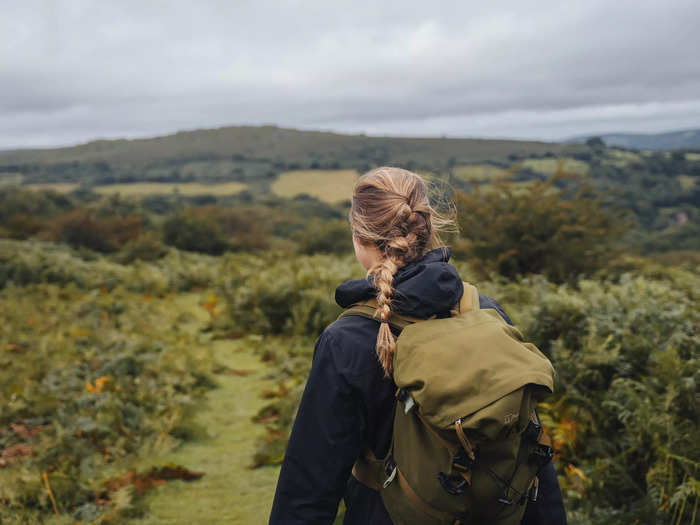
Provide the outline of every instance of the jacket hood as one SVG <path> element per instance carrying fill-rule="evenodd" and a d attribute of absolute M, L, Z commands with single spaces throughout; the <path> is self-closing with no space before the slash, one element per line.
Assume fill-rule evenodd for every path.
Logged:
<path fill-rule="evenodd" d="M 463 283 L 454 266 L 448 264 L 451 253 L 450 248 L 439 248 L 429 252 L 421 259 L 399 269 L 393 279 L 394 292 L 391 302 L 391 308 L 398 313 L 420 318 L 427 318 L 433 315 L 447 313 L 459 300 L 463 292 Z M 347 281 L 338 286 L 335 293 L 335 300 L 341 307 L 346 308 L 357 302 L 369 299 L 376 296 L 376 291 L 372 285 L 371 278 Z"/>

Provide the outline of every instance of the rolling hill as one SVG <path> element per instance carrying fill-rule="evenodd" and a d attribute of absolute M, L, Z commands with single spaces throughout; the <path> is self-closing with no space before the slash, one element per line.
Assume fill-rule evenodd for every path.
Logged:
<path fill-rule="evenodd" d="M 608 147 L 618 147 L 635 149 L 650 150 L 691 149 L 700 149 L 700 129 L 696 129 L 653 134 L 613 133 L 609 134 L 595 135 L 602 139 Z M 565 141 L 568 143 L 584 143 L 590 136 L 578 137 Z"/>
<path fill-rule="evenodd" d="M 0 164 L 43 164 L 81 162 L 92 163 L 100 162 L 113 163 L 146 164 L 172 159 L 215 159 L 219 158 L 254 159 L 303 163 L 310 161 L 324 162 L 333 161 L 343 164 L 349 160 L 383 158 L 387 161 L 444 164 L 450 157 L 462 162 L 474 162 L 506 158 L 510 155 L 525 155 L 551 153 L 556 154 L 573 147 L 565 144 L 530 141 L 445 138 L 415 138 L 373 137 L 362 135 L 347 135 L 316 131 L 305 131 L 268 126 L 238 126 L 179 132 L 171 135 L 146 139 L 98 140 L 68 148 L 21 150 L 0 152 Z"/>

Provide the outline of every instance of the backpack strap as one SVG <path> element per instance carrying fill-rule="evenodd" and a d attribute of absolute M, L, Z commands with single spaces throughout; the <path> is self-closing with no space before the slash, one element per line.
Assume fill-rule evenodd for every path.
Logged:
<path fill-rule="evenodd" d="M 379 321 L 377 314 L 377 300 L 373 298 L 368 300 L 355 303 L 341 313 L 338 318 L 348 315 L 357 315 Z M 391 311 L 389 320 L 389 324 L 393 327 L 401 330 L 409 325 L 424 320 L 419 318 L 397 314 L 396 312 Z"/>
<path fill-rule="evenodd" d="M 401 471 L 397 467 L 397 477 L 400 489 L 403 493 L 413 504 L 427 514 L 443 523 L 453 522 L 452 523 L 459 522 L 459 520 L 453 520 L 448 513 L 434 507 L 429 503 L 424 500 L 414 491 Z"/>
<path fill-rule="evenodd" d="M 371 449 L 367 449 L 355 462 L 352 469 L 352 475 L 362 484 L 374 490 L 379 491 L 380 487 L 378 480 L 383 470 L 383 462 L 375 457 Z"/>
<path fill-rule="evenodd" d="M 476 311 L 480 310 L 479 295 L 477 288 L 469 283 L 463 281 L 464 290 L 461 298 L 458 304 L 459 313 L 462 313 L 470 311 Z"/>

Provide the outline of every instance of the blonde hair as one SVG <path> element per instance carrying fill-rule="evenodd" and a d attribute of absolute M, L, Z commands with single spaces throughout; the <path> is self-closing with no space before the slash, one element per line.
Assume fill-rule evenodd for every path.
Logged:
<path fill-rule="evenodd" d="M 451 220 L 438 214 L 429 202 L 426 184 L 420 176 L 407 170 L 395 167 L 380 167 L 363 174 L 355 184 L 349 218 L 354 237 L 363 244 L 377 246 L 383 258 L 367 272 L 377 292 L 378 313 L 381 323 L 376 343 L 376 352 L 386 376 L 390 376 L 396 344 L 388 322 L 390 317 L 394 275 L 399 268 L 421 258 L 427 251 L 444 246 L 438 233 L 451 224 Z"/>

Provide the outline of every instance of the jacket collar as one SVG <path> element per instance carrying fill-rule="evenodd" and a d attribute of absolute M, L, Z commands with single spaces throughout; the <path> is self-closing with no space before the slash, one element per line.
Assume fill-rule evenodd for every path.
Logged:
<path fill-rule="evenodd" d="M 439 248 L 426 253 L 423 258 L 399 269 L 393 279 L 394 293 L 392 297 L 391 308 L 398 313 L 420 318 L 447 313 L 459 300 L 463 292 L 463 284 L 455 268 L 448 263 L 451 253 L 450 248 Z M 346 308 L 357 302 L 366 300 L 377 295 L 370 278 L 346 281 L 337 287 L 335 294 L 335 300 L 341 307 Z"/>

